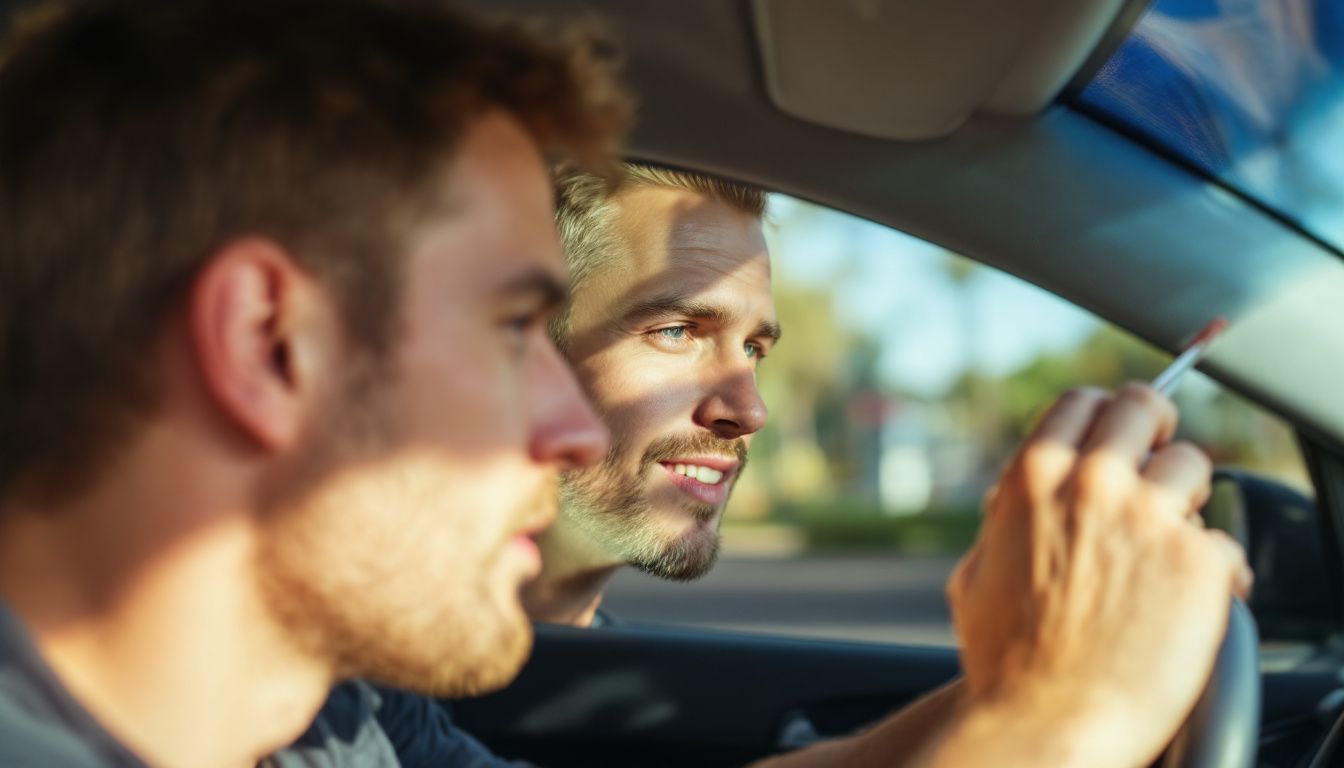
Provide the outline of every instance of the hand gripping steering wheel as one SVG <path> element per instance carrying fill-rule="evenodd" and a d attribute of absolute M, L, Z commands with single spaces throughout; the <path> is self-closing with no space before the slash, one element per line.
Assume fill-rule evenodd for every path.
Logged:
<path fill-rule="evenodd" d="M 1166 752 L 1161 764 L 1165 768 L 1250 768 L 1255 764 L 1260 723 L 1261 691 L 1259 665 L 1258 632 L 1250 611 L 1240 599 L 1234 599 L 1229 613 L 1228 626 L 1207 685 L 1190 714 Z"/>

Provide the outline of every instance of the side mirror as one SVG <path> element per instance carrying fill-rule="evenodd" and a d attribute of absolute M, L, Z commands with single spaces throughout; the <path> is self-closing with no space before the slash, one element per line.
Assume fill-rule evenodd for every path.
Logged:
<path fill-rule="evenodd" d="M 1212 495 L 1202 512 L 1207 526 L 1227 531 L 1242 543 L 1256 578 L 1249 606 L 1258 623 L 1261 640 L 1320 642 L 1337 632 L 1340 625 L 1339 609 L 1327 566 L 1322 525 L 1314 500 L 1299 491 L 1274 480 L 1241 470 L 1221 468 L 1214 471 Z"/>

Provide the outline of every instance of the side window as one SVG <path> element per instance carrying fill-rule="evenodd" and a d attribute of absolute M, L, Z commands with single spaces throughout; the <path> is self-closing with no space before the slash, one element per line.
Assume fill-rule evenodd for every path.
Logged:
<path fill-rule="evenodd" d="M 771 417 L 752 443 L 750 462 L 736 489 L 723 524 L 721 561 L 708 576 L 691 584 L 665 583 L 627 569 L 613 581 L 604 607 L 624 620 L 827 638 L 942 645 L 954 643 L 942 585 L 978 529 L 981 497 L 1040 410 L 1071 385 L 1115 386 L 1129 379 L 1150 380 L 1171 358 L 1070 303 L 1010 276 L 888 228 L 775 194 L 766 230 L 774 264 L 774 291 L 784 339 L 762 364 L 758 380 Z M 1198 373 L 1185 380 L 1175 399 L 1182 415 L 1181 436 L 1198 444 L 1218 463 L 1241 466 L 1310 491 L 1310 485 L 1292 433 L 1284 424 Z"/>

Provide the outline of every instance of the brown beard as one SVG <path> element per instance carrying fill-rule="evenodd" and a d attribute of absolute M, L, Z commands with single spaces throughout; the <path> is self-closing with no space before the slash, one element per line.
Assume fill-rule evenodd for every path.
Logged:
<path fill-rule="evenodd" d="M 706 574 L 716 561 L 720 545 L 718 531 L 705 528 L 720 511 L 716 506 L 686 500 L 682 508 L 692 516 L 697 525 L 691 534 L 674 538 L 660 537 L 650 518 L 656 513 L 644 496 L 649 473 L 663 462 L 689 455 L 720 455 L 738 461 L 738 475 L 746 467 L 747 449 L 743 439 L 727 440 L 703 433 L 689 437 L 665 437 L 654 441 L 641 457 L 637 471 L 633 475 L 622 473 L 620 461 L 627 454 L 626 446 L 615 438 L 604 462 L 597 467 L 565 474 L 561 482 L 561 506 L 563 514 L 610 552 L 634 567 L 660 578 L 678 581 L 694 580 Z"/>
<path fill-rule="evenodd" d="M 310 497 L 343 471 L 395 457 L 399 429 L 389 401 L 390 385 L 375 368 L 359 369 L 332 400 L 330 413 L 284 477 L 284 485 L 266 494 L 265 533 L 256 566 L 262 596 L 273 620 L 299 652 L 330 664 L 334 678 L 361 677 L 437 696 L 475 695 L 499 688 L 516 674 L 531 648 L 531 634 L 524 616 L 503 617 L 483 582 L 435 583 L 424 578 L 425 562 L 404 562 L 371 542 L 397 545 L 418 534 L 405 530 L 400 537 L 378 536 L 379 519 L 335 506 L 313 511 Z M 497 510 L 515 520 L 527 519 L 530 509 Z M 422 529 L 423 535 L 437 535 L 434 530 Z M 538 497 L 534 504 L 554 503 Z M 553 496 L 553 486 L 543 490 Z"/>

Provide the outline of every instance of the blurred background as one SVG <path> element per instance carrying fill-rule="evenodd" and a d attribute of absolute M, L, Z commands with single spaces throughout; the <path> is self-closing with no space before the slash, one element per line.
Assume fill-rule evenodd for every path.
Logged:
<path fill-rule="evenodd" d="M 1064 390 L 1081 384 L 1111 388 L 1129 379 L 1150 380 L 1171 358 L 1062 299 L 1011 276 L 886 227 L 780 195 L 772 195 L 766 229 L 774 266 L 774 292 L 784 339 L 761 365 L 759 381 L 771 418 L 752 443 L 749 466 L 736 487 L 723 526 L 724 556 L 711 574 L 694 584 L 668 584 L 634 572 L 622 572 L 607 595 L 605 608 L 624 620 L 856 640 L 948 644 L 954 641 L 941 589 L 957 558 L 970 544 L 979 525 L 979 500 L 1037 415 Z M 1217 463 L 1245 467 L 1308 490 L 1310 486 L 1290 428 L 1198 373 L 1188 376 L 1175 397 L 1182 419 L 1179 436 L 1200 445 Z"/>

